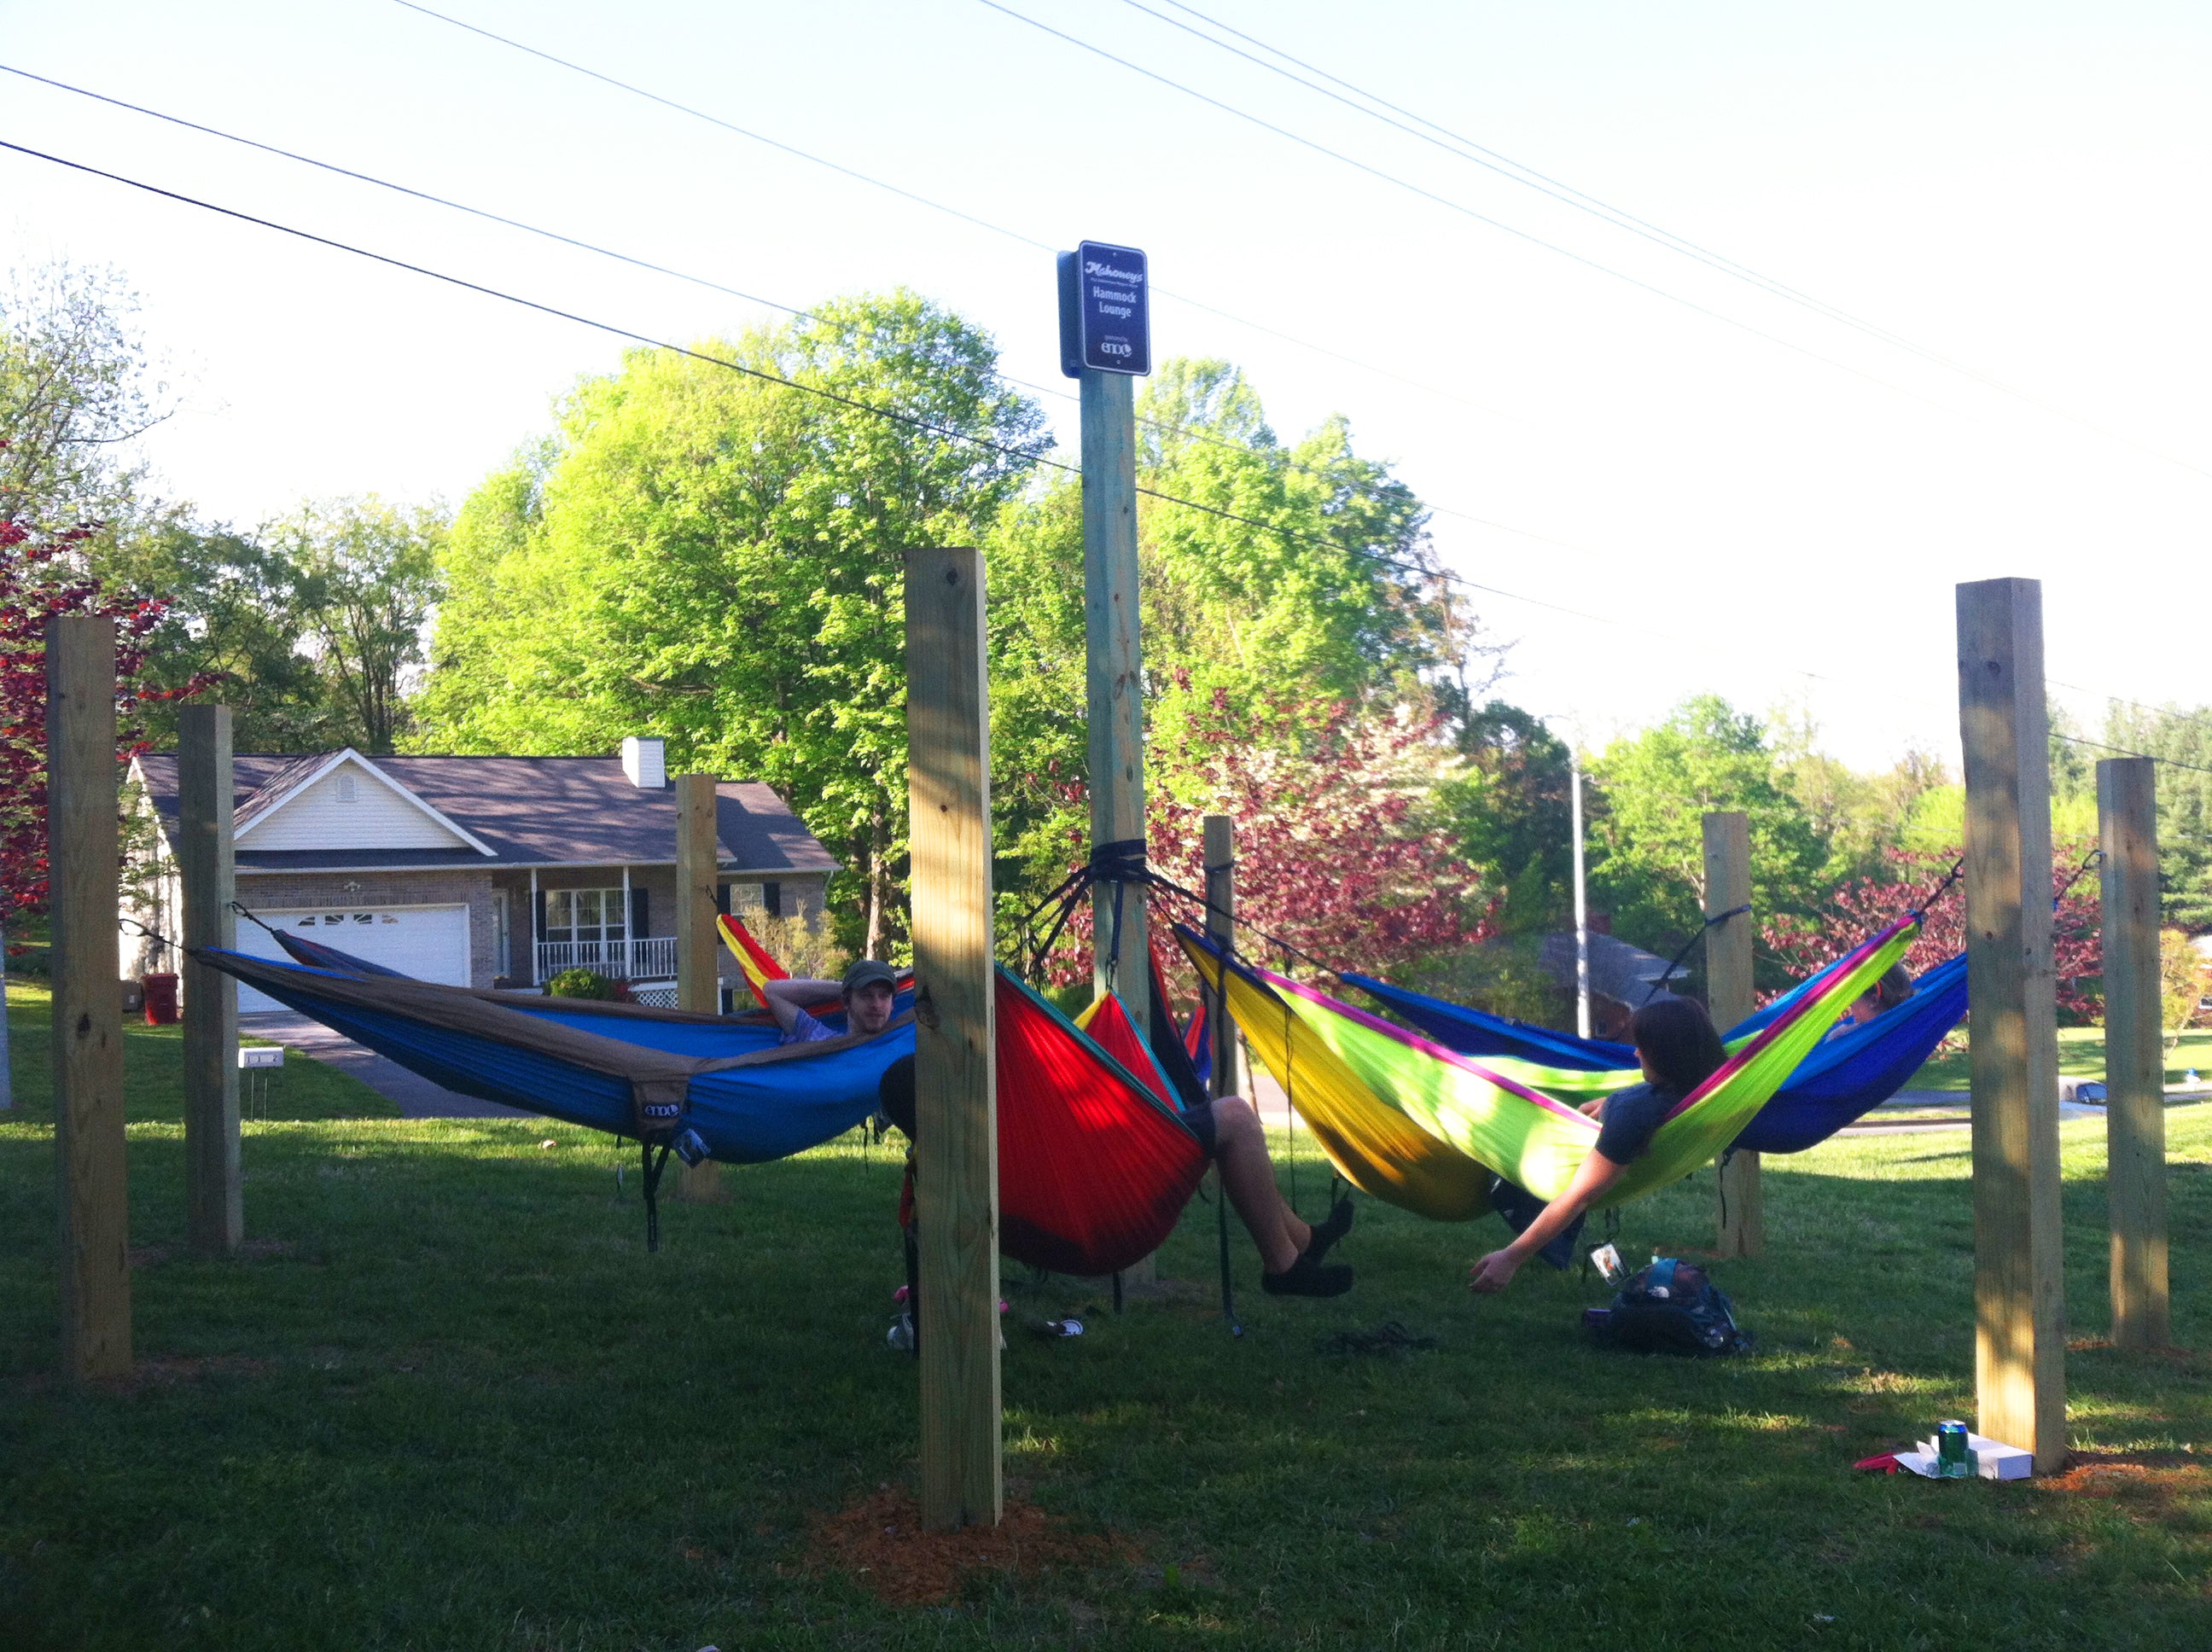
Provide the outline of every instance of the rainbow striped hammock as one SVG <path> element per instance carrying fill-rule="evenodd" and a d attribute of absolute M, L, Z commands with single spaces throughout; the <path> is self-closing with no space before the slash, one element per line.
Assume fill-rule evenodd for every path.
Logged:
<path fill-rule="evenodd" d="M 1493 1171 L 1547 1200 L 1564 1191 L 1595 1142 L 1599 1125 L 1567 1102 L 1294 981 L 1232 956 L 1227 961 L 1229 1009 L 1252 1051 L 1278 1080 L 1338 1171 L 1366 1193 L 1431 1218 L 1465 1221 L 1485 1212 Z M 1826 1034 L 1844 1009 L 1904 955 L 1919 931 L 1919 914 L 1913 912 L 1869 938 L 1741 1048 L 1662 1122 L 1648 1150 L 1607 1193 L 1606 1204 L 1620 1204 L 1686 1175 L 1726 1149 Z M 1210 987 L 1220 981 L 1223 955 L 1205 936 L 1178 924 L 1176 933 L 1194 968 Z"/>

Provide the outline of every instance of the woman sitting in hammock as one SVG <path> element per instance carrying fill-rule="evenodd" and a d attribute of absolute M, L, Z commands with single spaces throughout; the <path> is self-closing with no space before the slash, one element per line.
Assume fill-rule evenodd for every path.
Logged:
<path fill-rule="evenodd" d="M 1565 1191 L 1546 1205 L 1507 1247 L 1485 1255 L 1470 1271 L 1469 1289 L 1480 1294 L 1504 1291 L 1526 1260 L 1571 1232 L 1629 1166 L 1646 1151 L 1653 1135 L 1672 1110 L 1727 1060 L 1726 1050 L 1705 1008 L 1691 999 L 1667 998 L 1647 1005 L 1635 1013 L 1629 1029 L 1646 1082 L 1584 1104 L 1581 1110 L 1601 1120 L 1597 1140 Z"/>

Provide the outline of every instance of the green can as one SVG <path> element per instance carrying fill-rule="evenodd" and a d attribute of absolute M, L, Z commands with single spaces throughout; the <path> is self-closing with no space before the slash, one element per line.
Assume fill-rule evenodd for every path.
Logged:
<path fill-rule="evenodd" d="M 1937 1470 L 1940 1476 L 1947 1478 L 1967 1478 L 1972 1473 L 1968 1443 L 1969 1431 L 1966 1424 L 1959 1420 L 1942 1420 L 1936 1426 Z"/>

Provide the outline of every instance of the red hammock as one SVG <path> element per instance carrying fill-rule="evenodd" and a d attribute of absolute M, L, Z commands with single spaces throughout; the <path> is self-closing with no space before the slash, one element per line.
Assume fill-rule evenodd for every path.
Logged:
<path fill-rule="evenodd" d="M 1091 1012 L 1088 1033 L 1002 969 L 996 996 L 1001 1250 L 1017 1260 L 1054 1272 L 1092 1276 L 1121 1270 L 1152 1253 L 1173 1230 L 1206 1168 L 1206 1151 L 1173 1109 L 1166 1084 L 1117 999 L 1107 997 Z"/>

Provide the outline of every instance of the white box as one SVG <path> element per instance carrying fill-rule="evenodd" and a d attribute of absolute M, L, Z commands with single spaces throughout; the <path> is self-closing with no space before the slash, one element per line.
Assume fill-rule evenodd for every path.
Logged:
<path fill-rule="evenodd" d="M 283 1065 L 285 1051 L 283 1046 L 242 1047 L 238 1049 L 238 1066 L 241 1069 L 279 1068 Z"/>
<path fill-rule="evenodd" d="M 2033 1472 L 2032 1453 L 1969 1432 L 1967 1445 L 1975 1456 L 1977 1477 L 1996 1480 L 2013 1480 L 2030 1478 Z M 1936 1468 L 1937 1446 L 1933 1437 L 1919 1442 L 1917 1453 L 1898 1455 L 1900 1465 L 1917 1473 L 1933 1478 L 1940 1477 Z"/>

